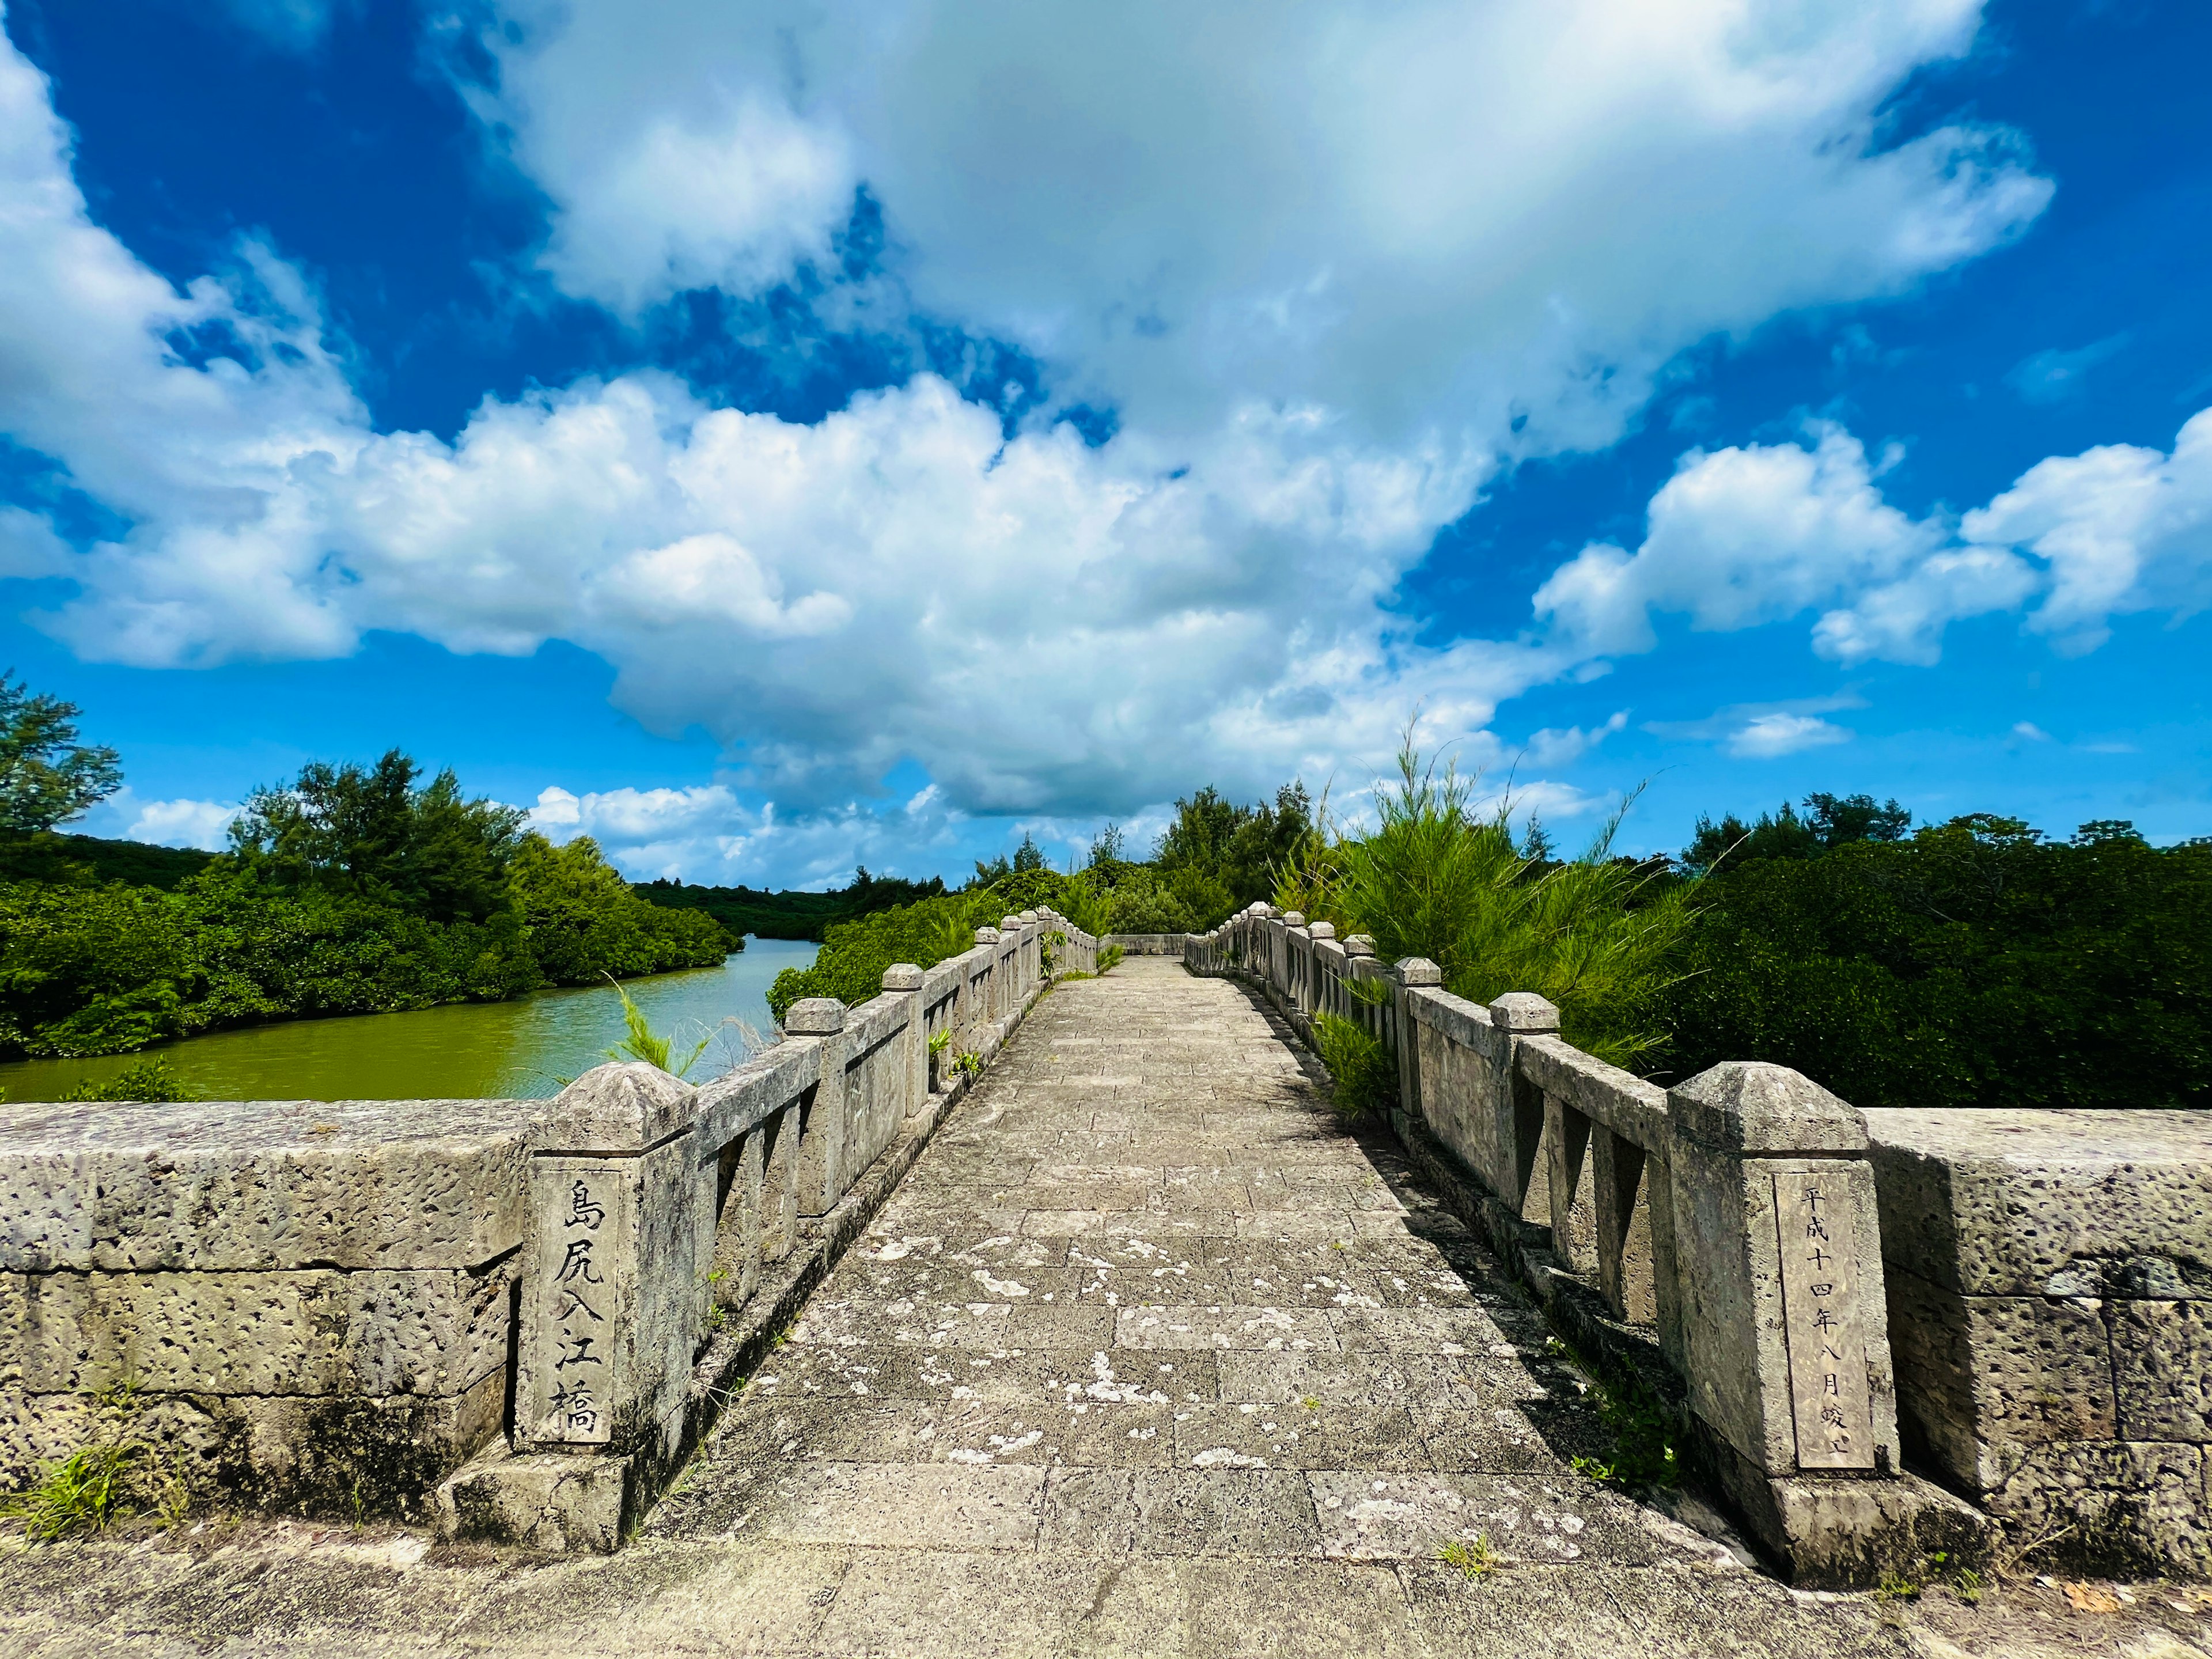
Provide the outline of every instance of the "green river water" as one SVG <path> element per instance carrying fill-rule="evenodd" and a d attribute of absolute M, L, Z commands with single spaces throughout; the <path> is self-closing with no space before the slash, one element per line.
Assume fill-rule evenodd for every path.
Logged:
<path fill-rule="evenodd" d="M 216 1033 L 146 1051 L 167 1059 L 192 1091 L 204 1099 L 382 1099 L 428 1097 L 544 1097 L 558 1091 L 561 1079 L 589 1070 L 625 1033 L 620 1000 L 612 988 L 547 991 L 505 1003 L 453 1005 L 415 1012 L 273 1024 Z M 679 1056 L 704 1036 L 714 1041 L 690 1074 L 696 1082 L 718 1075 L 744 1056 L 732 1019 L 765 1034 L 772 1029 L 765 992 L 782 968 L 810 966 L 818 947 L 809 943 L 748 938 L 744 951 L 727 957 L 721 967 L 654 975 L 624 982 L 658 1032 L 678 1036 Z M 76 1060 L 32 1060 L 0 1064 L 0 1088 L 9 1103 L 50 1101 L 81 1079 L 109 1075 L 142 1055 Z"/>

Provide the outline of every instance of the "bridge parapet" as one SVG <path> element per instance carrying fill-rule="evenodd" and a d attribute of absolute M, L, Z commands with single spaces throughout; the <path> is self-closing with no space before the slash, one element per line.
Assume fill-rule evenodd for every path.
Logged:
<path fill-rule="evenodd" d="M 1559 1011 L 1540 995 L 1510 993 L 1484 1007 L 1446 992 L 1436 964 L 1417 958 L 1382 965 L 1364 938 L 1338 941 L 1330 925 L 1257 905 L 1186 946 L 1189 969 L 1252 980 L 1306 1036 L 1322 1016 L 1355 1022 L 1395 1055 L 1400 1086 L 1392 1123 L 1429 1174 L 1520 1273 L 1586 1352 L 1635 1366 L 1674 1400 L 1698 1460 L 1759 1541 L 1807 1584 L 1868 1583 L 1942 1552 L 1956 1562 L 1988 1554 L 1988 1524 L 1978 1510 L 1902 1468 L 1875 1182 L 1863 1119 L 1848 1105 L 1786 1067 L 1750 1064 L 1719 1066 L 1669 1092 L 1575 1048 L 1559 1036 Z"/>
<path fill-rule="evenodd" d="M 339 1515 L 435 1512 L 441 1533 L 556 1549 L 613 1549 L 1044 988 L 1048 950 L 1062 972 L 1095 966 L 1098 941 L 1050 912 L 1030 912 L 981 932 L 975 947 L 929 969 L 894 965 L 878 996 L 854 1008 L 821 999 L 794 1005 L 781 1040 L 726 1076 L 696 1088 L 643 1064 L 595 1067 L 551 1100 L 0 1106 L 0 1484 L 14 1485 L 93 1436 L 95 1394 L 132 1398 L 137 1432 L 175 1460 L 198 1498 Z"/>

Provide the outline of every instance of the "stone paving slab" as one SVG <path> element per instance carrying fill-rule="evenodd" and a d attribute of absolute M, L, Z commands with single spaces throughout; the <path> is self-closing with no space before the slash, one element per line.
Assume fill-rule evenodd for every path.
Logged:
<path fill-rule="evenodd" d="M 633 1545 L 613 1558 L 535 1562 L 398 1534 L 266 1523 L 147 1543 L 0 1551 L 0 1651 L 12 1656 L 1738 1656 L 2040 1659 L 2062 1653 L 2200 1659 L 2204 1607 L 2179 1601 L 2098 1624 L 2033 1586 L 1911 1606 L 1791 1593 L 1669 1516 L 1575 1474 L 1571 1458 L 1607 1443 L 1539 1319 L 1460 1226 L 1421 1194 L 1394 1144 L 1345 1132 L 1273 1018 L 1227 981 L 1190 979 L 1171 961 L 1139 958 L 1047 998 L 807 1307 Z M 1495 1566 L 1468 1577 L 1438 1553 L 1480 1537 Z"/>

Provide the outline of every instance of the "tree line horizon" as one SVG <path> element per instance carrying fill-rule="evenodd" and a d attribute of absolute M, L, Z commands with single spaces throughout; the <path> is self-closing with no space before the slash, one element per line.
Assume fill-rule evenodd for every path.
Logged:
<path fill-rule="evenodd" d="M 781 974 L 769 997 L 777 1019 L 802 994 L 866 1000 L 895 960 L 927 967 L 963 951 L 1002 914 L 1047 905 L 1096 934 L 1203 933 L 1259 899 L 1372 938 L 1383 961 L 1419 955 L 1438 962 L 1448 989 L 1478 1001 L 1531 989 L 1558 1003 L 1569 1041 L 1660 1081 L 1730 1058 L 1791 1064 L 1859 1105 L 2212 1105 L 2212 837 L 2154 848 L 2124 820 L 2092 820 L 2061 841 L 2008 816 L 1974 812 L 1920 825 L 1897 799 L 1818 791 L 1758 817 L 1701 814 L 1681 854 L 1632 857 L 1612 852 L 1629 796 L 1578 855 L 1564 857 L 1534 814 L 1515 833 L 1510 797 L 1479 805 L 1474 778 L 1405 748 L 1367 823 L 1343 823 L 1296 778 L 1249 805 L 1206 785 L 1185 796 L 1144 859 L 1109 821 L 1074 868 L 1054 870 L 1030 833 L 960 886 L 869 873 L 823 892 L 626 880 L 587 836 L 555 845 L 512 806 L 465 794 L 450 768 L 433 776 L 396 747 L 369 765 L 318 762 L 249 797 L 219 854 L 57 832 L 123 781 L 115 751 L 79 741 L 76 708 L 0 676 L 0 1056 L 124 1054 L 224 1026 L 480 1000 L 719 962 L 749 934 L 820 942 L 814 966 Z"/>

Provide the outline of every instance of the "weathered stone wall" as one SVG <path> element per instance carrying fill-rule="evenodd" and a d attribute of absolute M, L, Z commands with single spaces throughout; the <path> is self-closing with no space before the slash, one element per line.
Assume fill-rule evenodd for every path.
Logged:
<path fill-rule="evenodd" d="M 87 1440 L 112 1414 L 100 1401 L 129 1395 L 132 1434 L 161 1448 L 198 1495 L 258 1505 L 370 1513 L 417 1509 L 427 1489 L 502 1428 L 527 1133 L 538 1102 L 453 1101 L 0 1106 L 0 1481 L 12 1486 Z"/>
<path fill-rule="evenodd" d="M 2033 1111 L 1874 1109 L 1867 1111 L 1878 1184 L 1901 1419 L 1907 1451 L 2055 1557 L 2091 1571 L 2212 1572 L 2212 1118 L 2188 1111 Z"/>
<path fill-rule="evenodd" d="M 1668 1092 L 1597 1060 L 1558 1037 L 1558 1010 L 1540 996 L 1510 993 L 1484 1008 L 1443 991 L 1436 965 L 1416 958 L 1382 967 L 1367 940 L 1261 906 L 1188 944 L 1184 961 L 1194 973 L 1234 973 L 1256 982 L 1303 1035 L 1324 1014 L 1358 1023 L 1396 1057 L 1400 1097 L 1390 1120 L 1419 1167 L 1513 1266 L 1580 1346 L 1644 1376 L 1679 1410 L 1686 1453 L 1758 1539 L 1798 1581 L 1812 1585 L 1871 1583 L 1887 1572 L 1912 1571 L 1932 1551 L 1968 1564 L 1987 1553 L 1987 1521 L 1961 1501 L 1901 1469 L 1876 1203 L 1864 1124 L 1849 1105 L 1787 1068 L 1739 1062 L 1717 1066 Z"/>
<path fill-rule="evenodd" d="M 1258 906 L 1186 949 L 1193 971 L 1238 973 L 1262 987 L 1302 1032 L 1323 1011 L 1360 1019 L 1397 1053 L 1401 1097 L 1392 1123 L 1443 1187 L 1464 1184 L 1467 1212 L 1578 1340 L 1633 1360 L 1639 1329 L 1649 1330 L 1680 1382 L 1689 1425 L 1751 1530 L 1802 1573 L 1850 1576 L 1931 1547 L 1972 1547 L 1978 1511 L 2004 1524 L 2011 1547 L 2094 1570 L 2212 1573 L 2212 1119 L 2196 1112 L 1856 1111 L 1796 1074 L 1771 1066 L 1723 1066 L 1666 1093 L 1565 1044 L 1542 999 L 1508 996 L 1486 1009 L 1443 992 L 1433 965 L 1413 960 L 1379 969 L 1358 941 Z M 1910 1478 L 1887 1481 L 1904 1457 L 1979 1507 L 1972 1511 Z M 1392 981 L 1385 1005 L 1346 997 L 1348 983 L 1382 974 Z"/>

